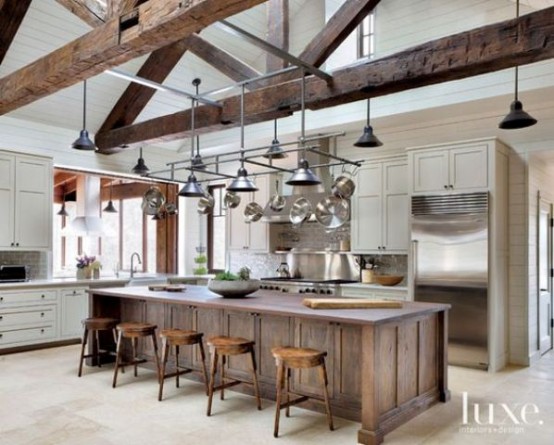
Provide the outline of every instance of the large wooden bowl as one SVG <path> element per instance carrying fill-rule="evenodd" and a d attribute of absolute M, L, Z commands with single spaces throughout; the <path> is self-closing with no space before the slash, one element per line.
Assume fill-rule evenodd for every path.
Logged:
<path fill-rule="evenodd" d="M 231 281 L 210 279 L 208 283 L 208 289 L 212 292 L 217 294 L 225 298 L 239 298 L 244 297 L 258 290 L 260 286 L 260 281 L 256 279 L 246 280 L 239 280 Z"/>
<path fill-rule="evenodd" d="M 385 286 L 393 286 L 398 284 L 402 281 L 404 277 L 403 276 L 395 275 L 376 275 L 375 274 L 374 279 L 377 283 L 382 285 Z"/>

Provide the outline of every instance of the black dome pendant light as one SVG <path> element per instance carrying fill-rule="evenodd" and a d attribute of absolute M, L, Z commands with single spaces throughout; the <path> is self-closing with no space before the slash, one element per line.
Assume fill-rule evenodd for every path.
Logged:
<path fill-rule="evenodd" d="M 191 170 L 189 175 L 185 184 L 178 194 L 179 196 L 190 197 L 201 197 L 205 196 L 205 192 L 201 186 L 198 182 L 193 170 Z M 196 101 L 193 97 L 191 107 L 191 154 L 190 158 L 191 162 L 191 166 L 193 166 L 193 162 L 195 151 L 195 143 L 196 139 L 195 134 L 195 111 Z"/>
<path fill-rule="evenodd" d="M 522 103 L 518 98 L 518 65 L 515 68 L 515 96 L 513 101 L 510 106 L 510 111 L 499 124 L 499 129 L 519 129 L 528 127 L 536 124 L 537 120 L 524 111 Z M 519 0 L 516 0 L 516 18 L 519 18 Z M 516 35 L 517 39 L 519 39 L 519 35 Z"/>
<path fill-rule="evenodd" d="M 240 118 L 241 122 L 241 133 L 240 156 L 240 168 L 238 169 L 237 176 L 226 189 L 227 191 L 234 192 L 254 192 L 258 190 L 255 184 L 247 177 L 248 173 L 244 166 L 244 98 L 245 86 L 243 83 L 241 91 L 241 114 Z"/>
<path fill-rule="evenodd" d="M 279 141 L 277 137 L 277 118 L 274 121 L 274 137 L 270 147 L 267 152 L 263 156 L 264 158 L 273 159 L 282 159 L 287 157 L 287 155 L 282 148 Z"/>
<path fill-rule="evenodd" d="M 301 76 L 301 134 L 300 141 L 303 149 L 302 156 L 298 164 L 298 168 L 294 172 L 291 178 L 285 183 L 294 186 L 305 186 L 321 184 L 321 181 L 309 167 L 308 161 L 306 160 L 305 133 L 305 74 L 304 69 L 302 69 Z"/>
<path fill-rule="evenodd" d="M 66 209 L 65 204 L 66 192 L 66 188 L 64 184 L 62 191 L 63 195 L 62 197 L 63 201 L 62 200 L 62 205 L 61 209 L 57 212 L 57 215 L 64 217 L 68 217 L 69 215 L 69 214 Z"/>
<path fill-rule="evenodd" d="M 143 151 L 142 147 L 140 147 L 139 152 L 139 157 L 137 161 L 137 164 L 132 168 L 132 172 L 141 176 L 143 176 L 147 175 L 150 171 L 151 170 L 147 167 L 143 158 Z"/>
<path fill-rule="evenodd" d="M 84 80 L 83 85 L 83 126 L 79 136 L 72 144 L 72 148 L 75 149 L 88 151 L 92 151 L 96 149 L 95 145 L 89 137 L 88 131 L 86 129 L 86 110 L 87 88 L 87 82 L 88 81 Z"/>
<path fill-rule="evenodd" d="M 368 97 L 367 102 L 367 119 L 362 136 L 353 145 L 358 147 L 369 148 L 378 147 L 384 144 L 376 137 L 370 124 L 370 100 Z"/>
<path fill-rule="evenodd" d="M 114 205 L 112 200 L 113 190 L 113 181 L 110 181 L 110 197 L 109 201 L 107 205 L 103 210 L 103 212 L 108 213 L 117 213 L 117 210 Z"/>

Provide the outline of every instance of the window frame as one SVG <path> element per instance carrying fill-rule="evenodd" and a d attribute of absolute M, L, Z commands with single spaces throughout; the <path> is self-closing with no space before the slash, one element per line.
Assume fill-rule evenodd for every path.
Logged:
<path fill-rule="evenodd" d="M 221 193 L 221 201 L 219 207 L 222 211 L 221 215 L 216 215 L 212 212 L 208 214 L 207 223 L 207 254 L 208 260 L 207 265 L 208 273 L 212 274 L 217 273 L 224 272 L 224 269 L 214 269 L 213 264 L 213 258 L 214 224 L 213 217 L 223 218 L 227 217 L 226 209 L 224 206 L 224 194 L 226 193 Z M 209 185 L 207 190 L 210 195 L 214 196 L 214 189 L 225 189 L 226 185 L 224 184 L 217 184 Z M 219 206 L 214 205 L 214 209 Z M 225 244 L 227 247 L 227 242 Z"/>
<path fill-rule="evenodd" d="M 371 11 L 360 23 L 357 28 L 357 59 L 373 59 L 375 55 L 375 12 Z M 370 52 L 367 55 L 364 51 L 364 44 L 366 37 L 369 41 Z M 369 27 L 370 31 L 368 34 L 364 34 L 364 22 L 369 20 Z"/>

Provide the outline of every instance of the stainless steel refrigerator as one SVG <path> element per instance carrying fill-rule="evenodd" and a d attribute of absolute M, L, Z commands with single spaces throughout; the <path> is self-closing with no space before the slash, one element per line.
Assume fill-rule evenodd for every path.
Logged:
<path fill-rule="evenodd" d="M 450 364 L 487 369 L 489 361 L 488 356 L 488 193 L 479 193 L 455 194 L 412 197 L 411 231 L 414 287 L 414 300 L 421 301 L 447 303 L 451 305 L 449 316 L 449 333 L 448 355 Z"/>

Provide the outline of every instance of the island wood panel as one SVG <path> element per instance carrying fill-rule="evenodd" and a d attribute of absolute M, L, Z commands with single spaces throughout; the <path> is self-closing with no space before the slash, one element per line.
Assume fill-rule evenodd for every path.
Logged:
<path fill-rule="evenodd" d="M 168 306 L 167 319 L 167 328 L 174 328 L 186 330 L 193 330 L 193 312 L 191 307 L 173 304 Z M 195 368 L 193 364 L 193 354 L 196 348 L 197 347 L 184 346 L 179 347 L 179 365 L 191 368 Z M 169 359 L 170 363 L 174 363 L 173 355 L 170 355 Z"/>
<path fill-rule="evenodd" d="M 209 351 L 206 343 L 208 338 L 212 336 L 224 335 L 223 326 L 223 311 L 219 309 L 213 309 L 201 307 L 192 307 L 193 329 L 203 334 L 203 345 L 207 355 L 206 360 L 206 365 L 209 366 Z M 196 370 L 201 368 L 201 357 L 199 351 L 195 349 L 193 357 L 193 364 Z"/>
<path fill-rule="evenodd" d="M 233 337 L 240 337 L 248 340 L 255 341 L 255 315 L 247 312 L 233 311 L 224 311 L 224 329 L 225 335 Z M 251 361 L 249 355 L 245 354 L 227 357 L 227 368 L 229 377 L 235 376 L 242 380 L 251 381 Z"/>
<path fill-rule="evenodd" d="M 270 351 L 272 346 L 288 344 L 328 351 L 326 361 L 329 377 L 329 388 L 333 415 L 362 422 L 358 437 L 359 443 L 370 445 L 381 444 L 385 434 L 422 412 L 438 401 L 447 401 L 451 397 L 447 387 L 447 305 L 408 302 L 400 309 L 342 310 L 308 310 L 302 304 L 302 295 L 275 296 L 272 292 L 259 291 L 254 298 L 228 300 L 215 298 L 207 289 L 199 286 L 188 286 L 186 294 L 152 292 L 136 288 L 128 290 L 91 290 L 93 315 L 115 316 L 124 321 L 130 321 L 127 317 L 140 321 L 140 317 L 151 317 L 155 320 L 165 319 L 168 325 L 186 323 L 191 315 L 193 328 L 208 337 L 212 335 L 238 335 L 255 340 L 262 397 L 275 399 L 274 363 Z M 301 394 L 321 395 L 321 387 L 317 374 L 296 370 L 292 383 L 293 390 Z M 245 360 L 243 364 L 236 363 L 229 367 L 229 373 L 243 373 L 249 361 Z M 307 401 L 302 406 L 321 412 L 321 402 Z M 237 390 L 251 394 L 250 387 L 241 385 Z M 188 374 L 189 378 L 198 379 L 196 374 Z"/>

